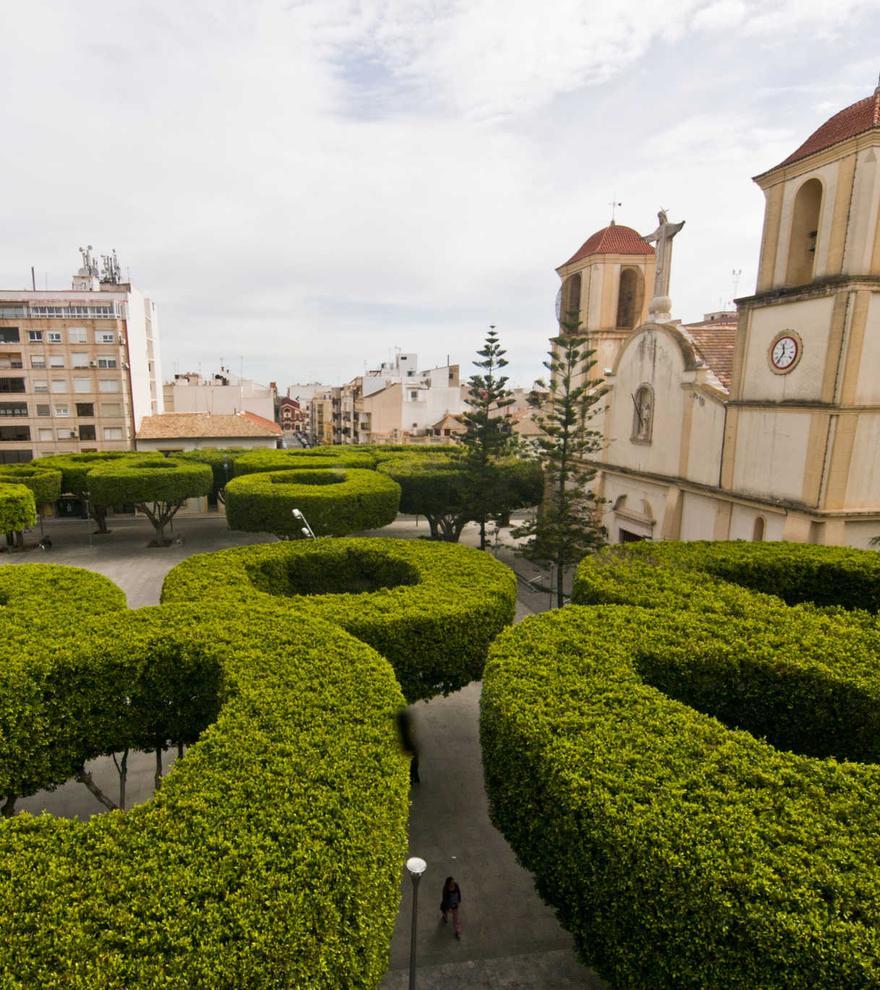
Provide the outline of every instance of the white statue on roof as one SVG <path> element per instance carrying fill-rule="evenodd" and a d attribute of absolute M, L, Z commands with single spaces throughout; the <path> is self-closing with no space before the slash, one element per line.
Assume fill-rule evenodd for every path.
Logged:
<path fill-rule="evenodd" d="M 656 260 L 654 294 L 649 306 L 649 320 L 660 324 L 672 321 L 669 292 L 672 252 L 672 241 L 685 225 L 685 221 L 676 224 L 669 222 L 666 210 L 661 208 L 658 213 L 658 228 L 652 233 L 644 237 L 645 242 L 656 244 Z"/>

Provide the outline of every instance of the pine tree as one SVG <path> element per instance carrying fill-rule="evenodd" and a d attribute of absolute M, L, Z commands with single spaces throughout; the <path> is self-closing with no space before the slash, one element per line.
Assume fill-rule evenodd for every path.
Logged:
<path fill-rule="evenodd" d="M 536 382 L 541 391 L 549 389 L 549 399 L 533 393 L 529 402 L 539 410 L 534 419 L 544 432 L 537 439 L 546 480 L 545 499 L 532 518 L 511 532 L 513 536 L 528 538 L 519 551 L 525 558 L 555 567 L 558 607 L 564 604 L 563 582 L 566 570 L 605 542 L 605 533 L 598 516 L 600 501 L 589 488 L 597 472 L 584 461 L 587 456 L 601 449 L 602 435 L 589 424 L 605 391 L 604 381 L 589 379 L 589 372 L 596 362 L 584 336 L 578 335 L 578 324 L 562 323 L 564 334 L 555 339 L 544 367 L 550 372 L 549 383 Z"/>
<path fill-rule="evenodd" d="M 466 431 L 459 439 L 466 449 L 467 477 L 467 499 L 472 508 L 472 517 L 480 523 L 480 549 L 486 548 L 486 523 L 504 503 L 504 482 L 496 465 L 497 460 L 511 450 L 512 417 L 505 410 L 513 401 L 511 390 L 507 387 L 508 377 L 499 374 L 508 363 L 494 326 L 490 325 L 483 348 L 478 351 L 478 358 L 473 364 L 483 372 L 472 375 L 468 383 L 468 399 L 469 411 L 463 415 Z"/>

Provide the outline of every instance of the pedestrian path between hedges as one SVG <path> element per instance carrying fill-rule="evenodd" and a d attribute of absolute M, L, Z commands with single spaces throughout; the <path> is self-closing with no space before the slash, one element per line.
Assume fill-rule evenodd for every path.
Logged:
<path fill-rule="evenodd" d="M 578 962 L 571 939 L 535 891 L 531 875 L 519 866 L 508 844 L 490 822 L 483 780 L 478 728 L 480 685 L 475 683 L 452 695 L 414 706 L 422 782 L 411 791 L 410 854 L 422 856 L 429 865 L 420 885 L 417 951 L 417 988 L 425 990 L 555 990 L 599 990 L 604 986 L 593 973 Z M 222 515 L 180 516 L 174 525 L 184 542 L 162 549 L 146 549 L 151 530 L 144 520 L 114 518 L 111 536 L 92 536 L 89 521 L 51 520 L 46 527 L 54 545 L 49 553 L 0 554 L 0 564 L 53 563 L 81 566 L 106 575 L 124 590 L 131 609 L 158 603 L 164 574 L 190 554 L 275 539 L 227 530 Z M 409 878 L 401 880 L 401 907 L 392 942 L 390 967 L 380 990 L 404 990 L 408 985 L 412 890 Z M 508 546 L 494 552 L 519 572 L 517 620 L 549 607 L 549 593 L 535 589 L 547 583 L 538 568 L 514 557 Z M 463 889 L 461 941 L 439 919 L 440 890 L 446 875 L 454 875 Z M 87 815 L 101 809 L 81 786 L 74 783 L 52 793 L 52 813 Z M 414 538 L 428 534 L 424 521 L 401 516 L 393 525 L 369 535 Z M 147 763 L 130 771 L 130 799 L 134 804 L 149 795 L 153 773 Z M 476 527 L 467 526 L 461 542 L 475 544 Z"/>

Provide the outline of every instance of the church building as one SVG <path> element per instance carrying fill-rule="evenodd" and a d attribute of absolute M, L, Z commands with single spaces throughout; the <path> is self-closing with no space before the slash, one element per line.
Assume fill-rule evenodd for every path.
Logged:
<path fill-rule="evenodd" d="M 647 237 L 616 223 L 594 234 L 558 271 L 562 281 L 557 308 L 585 331 L 598 358 L 595 372 L 608 383 L 607 404 L 595 423 L 606 439 L 595 459 L 598 491 L 604 497 L 604 520 L 611 543 L 637 539 L 783 540 L 864 547 L 880 532 L 880 87 L 870 96 L 835 114 L 783 161 L 754 178 L 767 198 L 755 295 L 736 300 L 737 313 L 710 313 L 699 323 L 683 325 L 671 317 L 669 283 L 673 237 L 683 228 L 660 211 L 658 229 Z"/>

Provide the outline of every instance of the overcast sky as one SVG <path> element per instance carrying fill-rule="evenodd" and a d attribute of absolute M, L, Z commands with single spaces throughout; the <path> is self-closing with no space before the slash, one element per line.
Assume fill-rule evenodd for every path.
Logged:
<path fill-rule="evenodd" d="M 31 264 L 50 288 L 68 288 L 81 244 L 118 252 L 123 271 L 159 305 L 164 375 L 227 365 L 259 381 L 340 383 L 388 358 L 395 346 L 418 353 L 423 367 L 458 360 L 465 375 L 490 323 L 496 324 L 508 352 L 512 382 L 527 385 L 537 376 L 552 331 L 557 267 L 610 218 L 610 201 L 618 199 L 617 220 L 645 233 L 654 228 L 659 207 L 688 224 L 676 240 L 671 292 L 675 315 L 689 321 L 724 305 L 734 294 L 732 271 L 741 269 L 739 296 L 754 289 L 764 197 L 749 178 L 782 160 L 832 113 L 872 92 L 880 69 L 880 2 L 871 0 L 627 0 L 627 4 L 572 0 L 265 0 L 28 1 L 1 5 L 0 288 L 28 288 Z"/>

